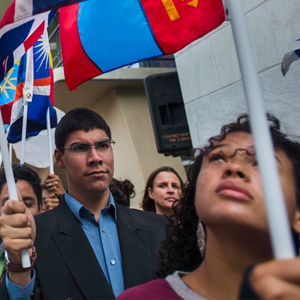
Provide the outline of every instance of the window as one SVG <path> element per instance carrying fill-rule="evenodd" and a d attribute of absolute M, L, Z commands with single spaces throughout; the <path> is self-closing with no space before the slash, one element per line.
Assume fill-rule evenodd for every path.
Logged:
<path fill-rule="evenodd" d="M 53 18 L 51 22 L 48 27 L 48 31 L 50 47 L 52 56 L 53 64 L 53 68 L 59 67 L 62 66 L 62 54 L 60 41 L 59 28 L 59 18 L 58 11 Z"/>
<path fill-rule="evenodd" d="M 172 55 L 167 55 L 149 60 L 147 60 L 140 62 L 140 67 L 144 67 L 169 68 L 176 68 L 175 60 L 174 59 L 174 55 L 170 54 Z"/>

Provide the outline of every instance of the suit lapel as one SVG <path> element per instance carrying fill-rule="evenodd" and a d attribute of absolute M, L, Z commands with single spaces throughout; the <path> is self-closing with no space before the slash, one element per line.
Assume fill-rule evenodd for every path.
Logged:
<path fill-rule="evenodd" d="M 58 232 L 53 233 L 52 236 L 60 252 L 64 259 L 67 266 L 70 270 L 80 288 L 87 299 L 113 299 L 115 298 L 112 291 L 100 266 L 92 248 L 79 222 L 73 214 L 64 200 L 60 204 L 57 210 L 59 226 L 58 228 Z"/>
<path fill-rule="evenodd" d="M 118 220 L 117 223 L 120 247 L 121 252 L 124 282 L 125 289 L 144 283 L 149 281 L 149 276 L 151 269 L 150 258 L 149 237 L 148 239 L 149 234 L 148 230 L 140 227 L 138 223 L 133 219 L 130 213 L 130 210 L 122 206 L 117 205 L 117 216 Z"/>

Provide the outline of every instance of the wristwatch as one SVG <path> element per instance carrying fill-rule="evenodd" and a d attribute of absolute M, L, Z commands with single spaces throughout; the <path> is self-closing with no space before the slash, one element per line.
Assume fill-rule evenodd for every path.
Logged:
<path fill-rule="evenodd" d="M 30 259 L 31 261 L 31 266 L 27 268 L 23 268 L 22 264 L 16 264 L 10 261 L 8 255 L 7 251 L 5 249 L 5 267 L 6 271 L 11 272 L 20 273 L 25 272 L 35 267 L 36 262 L 37 258 L 37 253 L 35 248 L 33 245 L 32 252 L 33 250 L 32 255 Z"/>

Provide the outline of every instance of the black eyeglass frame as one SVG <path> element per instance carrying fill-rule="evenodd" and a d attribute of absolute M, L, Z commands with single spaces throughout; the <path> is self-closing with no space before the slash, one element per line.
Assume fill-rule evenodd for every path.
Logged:
<path fill-rule="evenodd" d="M 93 144 L 86 143 L 82 142 L 83 143 L 77 142 L 79 143 L 74 143 L 72 146 L 68 147 L 60 147 L 60 149 L 71 149 L 74 154 L 78 154 L 89 153 L 91 151 L 93 146 L 94 146 L 96 150 L 102 150 L 96 146 L 105 143 L 105 142 L 109 142 L 111 145 L 111 149 L 113 149 L 114 145 L 116 142 L 112 140 L 106 139 L 97 142 Z M 74 151 L 74 147 L 75 147 L 79 145 L 85 145 L 89 146 L 89 147 L 88 151 L 84 151 L 80 152 L 80 151 L 78 152 Z"/>

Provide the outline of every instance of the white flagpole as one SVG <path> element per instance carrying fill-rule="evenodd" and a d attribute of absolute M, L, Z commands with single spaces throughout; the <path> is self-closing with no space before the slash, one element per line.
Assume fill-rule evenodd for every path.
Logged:
<path fill-rule="evenodd" d="M 23 108 L 24 106 L 23 114 L 22 131 L 21 148 L 21 154 L 20 161 L 20 165 L 24 165 L 25 155 L 25 144 L 26 140 L 27 122 L 27 117 L 28 107 L 28 103 L 24 98 Z"/>
<path fill-rule="evenodd" d="M 18 200 L 18 198 L 14 177 L 12 167 L 10 162 L 8 150 L 6 137 L 5 134 L 2 116 L 1 110 L 0 112 L 0 145 L 2 153 L 4 169 L 9 193 L 9 197 L 12 199 Z M 29 256 L 27 249 L 23 249 L 21 253 L 22 263 L 23 268 L 27 268 L 31 266 L 31 264 Z"/>
<path fill-rule="evenodd" d="M 12 163 L 12 145 L 13 144 L 9 143 L 9 155 L 10 163 Z"/>
<path fill-rule="evenodd" d="M 23 105 L 24 109 L 23 112 L 22 133 L 21 151 L 20 164 L 23 165 L 25 161 L 25 144 L 26 140 L 27 122 L 28 106 L 28 102 L 32 102 L 33 92 L 33 80 L 34 82 L 33 66 L 34 62 L 33 61 L 33 49 L 31 48 L 27 51 L 26 64 L 26 76 L 23 91 Z"/>
<path fill-rule="evenodd" d="M 249 112 L 250 122 L 255 144 L 256 151 L 263 185 L 273 251 L 275 258 L 280 259 L 294 258 L 295 254 L 290 228 L 280 181 L 276 164 L 274 149 L 272 145 L 272 140 L 264 108 L 261 88 L 259 83 L 249 35 L 244 16 L 241 0 L 227 0 L 231 21 L 232 29 L 242 76 Z"/>
<path fill-rule="evenodd" d="M 51 131 L 50 114 L 49 109 L 48 107 L 46 119 L 47 121 L 47 130 L 48 142 L 49 160 L 49 164 L 50 174 L 54 174 L 53 161 L 52 146 Z"/>

